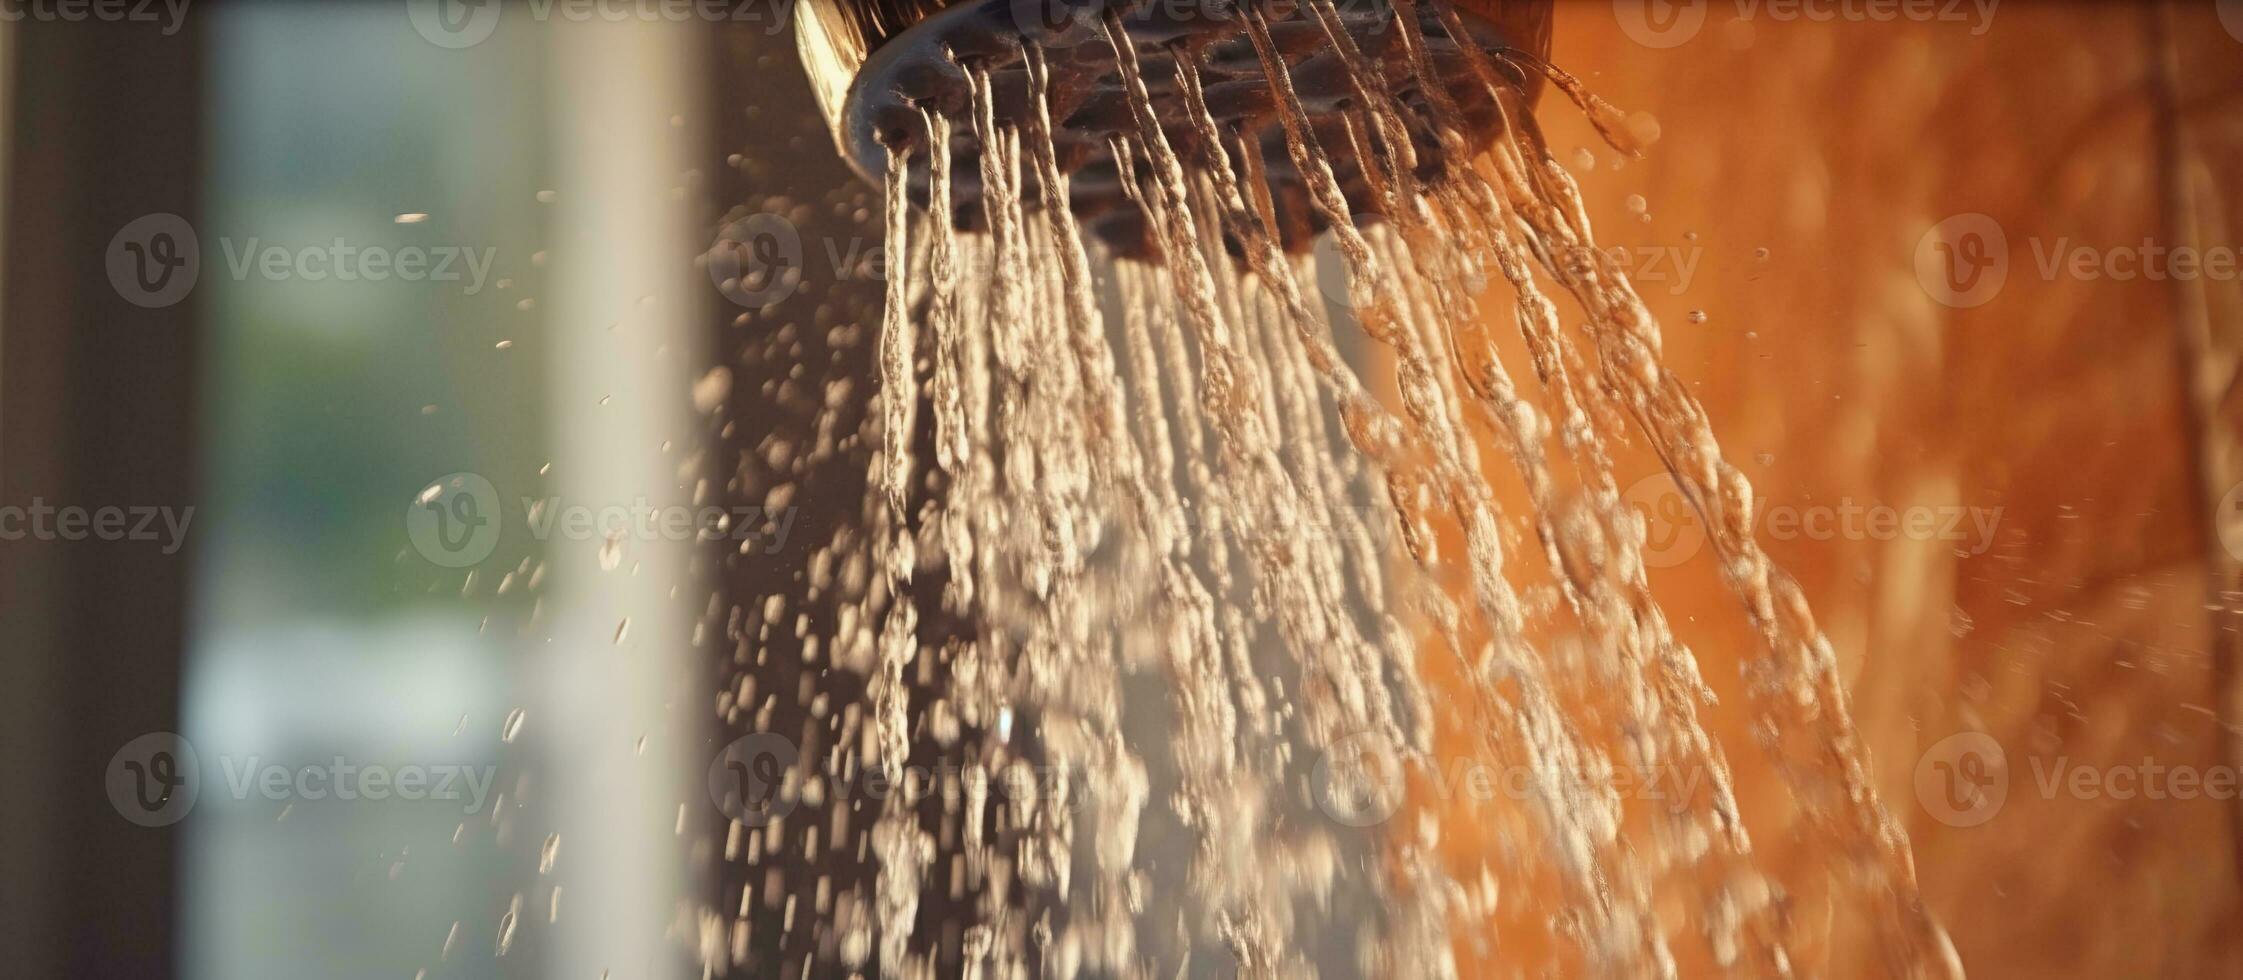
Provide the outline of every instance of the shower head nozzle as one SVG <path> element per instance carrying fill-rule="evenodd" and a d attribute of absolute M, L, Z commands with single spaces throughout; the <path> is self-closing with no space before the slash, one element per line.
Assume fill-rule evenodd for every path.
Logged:
<path fill-rule="evenodd" d="M 928 206 L 924 112 L 952 117 L 953 219 L 968 229 L 980 221 L 979 143 L 973 135 L 967 68 L 986 72 L 997 123 L 1018 125 L 1032 106 L 1024 46 L 1044 49 L 1054 146 L 1069 177 L 1071 207 L 1086 229 L 1126 255 L 1150 250 L 1139 209 L 1126 205 L 1124 162 L 1114 158 L 1112 139 L 1138 133 L 1107 31 L 1110 18 L 1139 50 L 1142 76 L 1161 127 L 1179 147 L 1197 144 L 1177 85 L 1178 59 L 1188 59 L 1202 81 L 1206 106 L 1226 138 L 1259 141 L 1273 212 L 1287 249 L 1304 249 L 1324 225 L 1291 161 L 1271 84 L 1237 0 L 882 0 L 808 0 L 798 7 L 798 46 L 843 158 L 864 178 L 878 184 L 886 174 L 890 146 L 907 146 L 912 200 Z M 1501 128 L 1502 110 L 1470 62 L 1475 56 L 1516 51 L 1538 61 L 1548 53 L 1551 0 L 1246 0 L 1257 12 L 1353 212 L 1374 218 L 1379 211 L 1346 129 L 1358 82 L 1323 25 L 1326 19 L 1343 26 L 1366 62 L 1376 65 L 1388 90 L 1406 107 L 1420 176 L 1432 177 L 1445 164 L 1442 142 L 1425 122 L 1442 105 L 1458 117 L 1443 122 L 1481 146 Z M 1509 88 L 1530 104 L 1540 76 L 1497 59 Z M 1417 12 L 1415 33 L 1398 23 L 1397 5 Z M 1452 10 L 1466 37 L 1454 37 L 1440 15 Z M 1441 92 L 1426 92 L 1427 65 Z M 1407 34 L 1423 45 L 1414 58 Z"/>

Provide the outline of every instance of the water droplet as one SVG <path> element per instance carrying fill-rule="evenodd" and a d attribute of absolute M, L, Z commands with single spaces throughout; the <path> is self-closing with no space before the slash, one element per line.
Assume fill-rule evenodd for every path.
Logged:
<path fill-rule="evenodd" d="M 513 743 L 519 735 L 526 720 L 526 709 L 518 707 L 512 710 L 506 717 L 502 726 L 501 738 L 503 743 Z"/>
<path fill-rule="evenodd" d="M 733 380 L 731 371 L 727 367 L 719 366 L 710 370 L 694 383 L 692 390 L 692 401 L 696 410 L 704 415 L 717 411 L 731 391 Z"/>
<path fill-rule="evenodd" d="M 519 921 L 519 916 L 522 899 L 518 892 L 513 898 L 509 908 L 500 921 L 495 947 L 495 954 L 500 957 L 507 955 L 513 945 Z"/>

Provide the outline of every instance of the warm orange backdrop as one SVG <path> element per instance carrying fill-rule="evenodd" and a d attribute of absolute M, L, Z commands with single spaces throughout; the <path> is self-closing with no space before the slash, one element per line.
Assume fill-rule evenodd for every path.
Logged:
<path fill-rule="evenodd" d="M 2170 244 L 2155 118 L 2153 13 L 2137 5 L 2001 3 L 1986 22 L 1787 22 L 1768 7 L 1713 1 L 1691 39 L 1664 50 L 1636 42 L 1622 26 L 1628 1 L 1559 3 L 1553 58 L 1621 107 L 1649 114 L 1663 134 L 1646 159 L 1621 162 L 1554 93 L 1540 111 L 1559 154 L 1583 179 L 1603 241 L 1696 257 L 1691 277 L 1641 285 L 1665 327 L 1667 363 L 1697 387 L 1731 456 L 1755 479 L 1764 506 L 1828 504 L 2001 508 L 1994 547 L 1972 557 L 1952 541 L 1766 540 L 1772 555 L 1801 579 L 1837 649 L 1886 802 L 1913 837 L 1924 894 L 1976 977 L 2243 976 L 2233 801 L 2042 798 L 2031 763 L 2226 765 L 2215 651 L 2202 444 L 2186 397 L 2173 282 L 2043 279 L 2034 246 Z M 1671 618 L 1725 701 L 1707 716 L 1734 763 L 1762 863 L 1794 896 L 1801 968 L 1809 976 L 1879 975 L 1882 965 L 1862 942 L 1867 902 L 1796 836 L 1784 792 L 1746 735 L 1736 667 L 1747 640 L 1738 607 L 1703 555 L 1652 575 Z M 2243 45 L 2204 3 L 2174 13 L 2178 103 L 2196 158 L 2210 245 L 2243 241 Z M 1988 824 L 1960 829 L 1936 822 L 1914 794 L 1915 767 L 1931 744 L 1965 729 L 1992 734 L 2014 767 L 2008 801 Z M 1964 211 L 1990 215 L 2009 239 L 2009 281 L 1991 302 L 1966 311 L 1938 304 L 1913 266 L 1919 239 L 1940 220 Z M 1443 841 L 1462 868 L 1488 846 L 1486 819 L 1453 811 Z M 1526 958 L 1521 946 L 1480 959 L 1463 949 L 1467 975 L 1502 975 Z M 2202 284 L 2217 295 L 2233 336 L 2234 282 Z"/>

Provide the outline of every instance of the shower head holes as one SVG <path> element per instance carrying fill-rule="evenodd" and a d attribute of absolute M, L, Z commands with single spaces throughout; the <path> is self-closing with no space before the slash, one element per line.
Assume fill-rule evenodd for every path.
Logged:
<path fill-rule="evenodd" d="M 1290 161 L 1275 95 L 1236 0 L 972 0 L 936 12 L 883 43 L 866 58 L 849 89 L 839 122 L 841 143 L 854 169 L 875 184 L 884 179 L 890 146 L 905 152 L 909 197 L 920 208 L 930 208 L 926 113 L 939 113 L 951 122 L 951 217 L 959 228 L 972 230 L 983 224 L 973 85 L 975 77 L 987 78 L 993 116 L 999 127 L 1025 130 L 1035 107 L 1023 46 L 1040 47 L 1049 72 L 1048 103 L 1060 170 L 1069 176 L 1069 202 L 1088 230 L 1124 255 L 1150 256 L 1154 250 L 1112 151 L 1114 138 L 1136 139 L 1137 126 L 1107 34 L 1108 8 L 1136 48 L 1154 116 L 1188 167 L 1208 161 L 1178 85 L 1178 59 L 1189 59 L 1199 78 L 1210 115 L 1228 140 L 1254 139 L 1262 151 L 1273 209 L 1286 249 L 1304 250 L 1325 226 Z M 1307 3 L 1277 0 L 1260 6 L 1271 40 L 1355 216 L 1377 218 L 1379 205 L 1353 153 L 1346 123 L 1358 100 L 1354 75 Z M 1404 106 L 1421 178 L 1440 172 L 1445 160 L 1391 0 L 1329 0 L 1338 20 Z M 1477 147 L 1494 137 L 1500 118 L 1484 85 L 1437 16 L 1432 0 L 1424 0 L 1417 14 L 1426 60 L 1463 118 L 1447 121 Z M 1458 15 L 1483 53 L 1511 46 L 1498 27 L 1462 9 Z M 1037 196 L 1031 189 L 1022 203 L 1033 210 Z"/>

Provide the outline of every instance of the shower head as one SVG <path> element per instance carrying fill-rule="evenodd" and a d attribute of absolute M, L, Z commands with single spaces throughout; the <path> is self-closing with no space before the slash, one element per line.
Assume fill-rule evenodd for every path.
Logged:
<path fill-rule="evenodd" d="M 1183 150 L 1198 143 L 1179 95 L 1176 58 L 1188 58 L 1199 71 L 1209 111 L 1228 139 L 1259 141 L 1275 222 L 1287 250 L 1302 251 L 1326 225 L 1288 154 L 1276 101 L 1238 0 L 805 0 L 798 6 L 797 42 L 818 100 L 844 159 L 864 178 L 878 185 L 886 175 L 889 145 L 909 146 L 911 199 L 928 207 L 924 111 L 952 118 L 953 220 L 961 229 L 978 227 L 983 209 L 966 64 L 987 71 L 997 123 L 1018 125 L 1033 108 L 1022 46 L 1030 41 L 1047 52 L 1049 105 L 1060 168 L 1069 174 L 1069 206 L 1090 233 L 1125 255 L 1152 252 L 1140 210 L 1128 204 L 1123 161 L 1116 159 L 1111 138 L 1137 133 L 1106 25 L 1113 16 L 1139 49 L 1143 79 L 1164 132 Z M 1424 55 L 1443 91 L 1429 96 L 1407 50 L 1393 0 L 1328 0 L 1333 15 L 1405 108 L 1420 177 L 1430 179 L 1446 165 L 1442 144 L 1425 120 L 1444 102 L 1456 110 L 1450 124 L 1477 150 L 1501 129 L 1502 110 L 1438 14 L 1450 8 L 1480 53 L 1518 52 L 1538 61 L 1548 53 L 1551 0 L 1421 0 L 1415 5 Z M 1258 0 L 1256 7 L 1354 215 L 1374 218 L 1380 212 L 1348 132 L 1356 81 L 1307 0 Z M 1525 106 L 1538 89 L 1539 76 L 1500 59 L 1490 59 Z"/>

